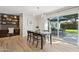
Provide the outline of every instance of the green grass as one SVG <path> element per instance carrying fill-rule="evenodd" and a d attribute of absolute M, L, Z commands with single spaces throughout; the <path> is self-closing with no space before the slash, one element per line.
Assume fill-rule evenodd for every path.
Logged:
<path fill-rule="evenodd" d="M 74 33 L 78 33 L 78 30 L 74 29 L 66 29 L 65 32 Z"/>

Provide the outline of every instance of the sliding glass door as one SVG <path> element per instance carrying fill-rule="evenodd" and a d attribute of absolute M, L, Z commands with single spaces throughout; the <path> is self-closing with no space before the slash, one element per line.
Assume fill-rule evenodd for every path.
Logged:
<path fill-rule="evenodd" d="M 61 38 L 57 40 L 61 40 L 69 43 L 71 43 L 76 45 L 78 42 L 78 14 L 72 14 L 68 15 L 62 16 L 52 18 L 51 20 L 50 18 L 51 30 L 52 36 L 54 36 L 59 38 Z"/>
<path fill-rule="evenodd" d="M 69 43 L 75 44 L 76 45 L 77 44 L 78 36 L 78 14 L 73 14 L 69 15 L 66 15 L 62 17 L 66 19 L 65 20 L 61 20 L 60 23 L 60 29 L 64 30 L 63 31 L 63 35 L 60 35 L 61 38 L 65 41 Z"/>
<path fill-rule="evenodd" d="M 56 37 L 57 37 L 57 30 L 58 26 L 57 25 L 57 21 L 50 21 L 51 31 L 52 35 Z"/>

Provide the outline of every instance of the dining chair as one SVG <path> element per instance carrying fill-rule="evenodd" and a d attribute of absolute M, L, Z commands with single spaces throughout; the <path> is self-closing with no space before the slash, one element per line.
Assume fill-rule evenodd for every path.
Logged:
<path fill-rule="evenodd" d="M 41 34 L 37 33 L 33 33 L 33 42 L 32 43 L 33 45 L 36 40 L 36 48 L 37 48 L 40 41 L 42 37 Z"/>
<path fill-rule="evenodd" d="M 13 34 L 14 36 L 14 28 L 8 28 L 8 37 L 12 36 Z"/>

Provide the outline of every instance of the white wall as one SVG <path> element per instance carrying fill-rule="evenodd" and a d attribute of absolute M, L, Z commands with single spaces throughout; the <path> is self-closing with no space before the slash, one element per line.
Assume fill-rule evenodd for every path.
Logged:
<path fill-rule="evenodd" d="M 35 30 L 37 25 L 37 21 L 35 17 L 36 16 L 28 16 L 27 22 L 28 24 L 27 23 L 28 30 L 30 30 L 34 31 Z"/>
<path fill-rule="evenodd" d="M 22 13 L 21 12 L 20 19 L 20 35 L 22 36 L 26 36 L 27 34 L 27 20 L 28 16 L 26 14 Z"/>
<path fill-rule="evenodd" d="M 27 30 L 31 30 L 34 31 L 36 26 L 37 26 L 37 23 L 35 17 L 33 16 L 28 15 L 24 13 L 23 12 L 20 16 L 20 30 L 21 28 L 20 33 L 22 36 L 27 36 Z"/>
<path fill-rule="evenodd" d="M 37 24 L 42 32 L 42 30 L 47 30 L 46 26 L 45 28 L 46 24 L 48 24 L 48 22 L 45 14 L 44 16 L 39 15 L 35 18 L 37 19 Z"/>

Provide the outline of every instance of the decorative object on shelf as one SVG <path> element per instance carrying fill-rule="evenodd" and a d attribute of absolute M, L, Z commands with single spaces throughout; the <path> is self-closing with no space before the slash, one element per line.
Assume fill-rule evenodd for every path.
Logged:
<path fill-rule="evenodd" d="M 2 16 L 6 18 L 7 16 L 8 15 L 4 15 Z"/>
<path fill-rule="evenodd" d="M 16 22 L 12 22 L 12 24 L 16 24 Z"/>
<path fill-rule="evenodd" d="M 19 20 L 14 20 L 17 22 Z"/>
<path fill-rule="evenodd" d="M 2 22 L 2 24 L 6 24 L 6 22 Z"/>
<path fill-rule="evenodd" d="M 10 18 L 7 20 L 12 21 L 12 19 Z"/>
<path fill-rule="evenodd" d="M 14 16 L 15 19 L 17 19 L 17 16 Z"/>
<path fill-rule="evenodd" d="M 19 20 L 13 20 L 11 21 L 17 22 Z"/>

